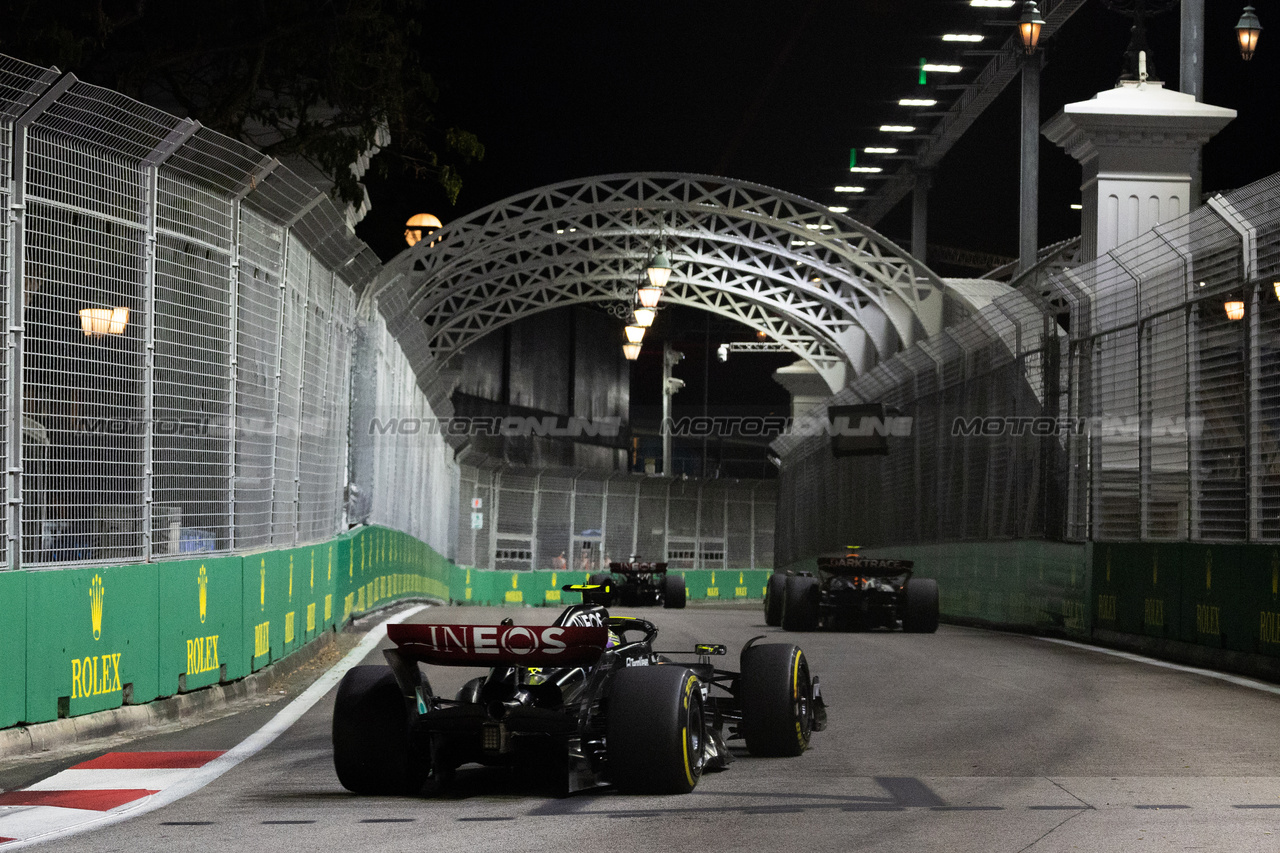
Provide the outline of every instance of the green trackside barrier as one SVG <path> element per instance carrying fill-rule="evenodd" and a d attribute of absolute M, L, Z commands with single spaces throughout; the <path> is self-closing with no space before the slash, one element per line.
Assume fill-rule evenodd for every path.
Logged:
<path fill-rule="evenodd" d="M 578 596 L 561 592 L 563 586 L 572 583 L 586 583 L 591 573 L 575 571 L 558 572 L 545 570 L 525 571 L 496 571 L 457 567 L 450 588 L 450 600 L 459 604 L 530 606 L 563 606 L 580 601 Z M 674 570 L 670 573 L 684 577 L 688 600 L 760 600 L 771 569 L 747 570 Z"/>
<path fill-rule="evenodd" d="M 0 572 L 0 728 L 11 726 L 26 718 L 26 696 L 23 687 L 26 681 L 26 642 L 27 622 L 26 618 L 27 572 Z"/>
<path fill-rule="evenodd" d="M 1280 559 L 1280 547 L 1264 545 L 1226 545 L 1191 543 L 1102 542 L 1094 544 L 1095 623 L 1097 627 L 1123 633 L 1173 640 L 1232 651 L 1280 656 Z"/>
<path fill-rule="evenodd" d="M 158 689 L 161 697 L 243 677 L 249 673 L 250 661 L 245 642 L 243 597 L 244 593 L 243 560 L 239 557 L 212 557 L 206 560 L 180 560 L 157 563 L 158 587 Z"/>
<path fill-rule="evenodd" d="M 915 576 L 934 579 L 938 581 L 941 613 L 948 617 L 975 619 L 1000 625 L 1057 630 L 1087 638 L 1090 632 L 1089 581 L 1087 549 L 1083 544 L 1020 540 L 989 542 L 958 542 L 862 549 L 861 553 L 869 557 L 913 560 Z M 792 564 L 789 569 L 816 572 L 815 557 Z"/>
<path fill-rule="evenodd" d="M 426 597 L 447 601 L 450 597 L 450 564 L 427 545 L 405 534 L 385 528 L 369 527 L 354 532 L 347 540 L 347 575 L 338 591 L 343 597 L 343 619 L 364 613 L 395 600 Z"/>
<path fill-rule="evenodd" d="M 145 703 L 158 697 L 159 601 L 157 564 L 138 565 L 29 572 L 26 593 L 27 624 L 26 647 L 27 666 L 25 722 L 39 722 L 119 707 L 125 703 Z"/>
<path fill-rule="evenodd" d="M 1256 644 L 1250 651 L 1280 657 L 1280 546 L 1258 546 L 1247 549 L 1243 572 L 1242 597 L 1250 608 L 1245 614 L 1245 620 L 1253 618 L 1256 629 Z"/>

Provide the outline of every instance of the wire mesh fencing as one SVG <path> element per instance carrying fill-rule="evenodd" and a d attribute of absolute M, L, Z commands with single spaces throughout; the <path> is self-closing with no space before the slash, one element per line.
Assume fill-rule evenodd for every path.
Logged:
<path fill-rule="evenodd" d="M 606 569 L 609 561 L 624 561 L 633 553 L 645 560 L 666 561 L 672 569 L 744 569 L 773 567 L 774 519 L 777 498 L 776 481 L 687 480 L 583 469 L 527 468 L 490 461 L 461 465 L 458 496 L 458 563 L 479 568 L 506 570 L 560 570 L 596 572 Z"/>
<path fill-rule="evenodd" d="M 883 545 L 994 539 L 1280 541 L 1280 187 L 1280 176 L 1273 176 L 1209 202 L 1088 264 L 1035 276 L 976 312 L 861 376 L 830 403 L 885 403 L 912 420 L 909 436 L 891 438 L 886 456 L 833 458 L 828 436 L 785 436 L 773 444 L 782 461 L 778 524 L 778 565 L 850 544 Z"/>
<path fill-rule="evenodd" d="M 299 544 L 328 538 L 346 527 L 350 384 L 358 290 L 379 271 L 379 260 L 352 232 L 331 200 L 281 164 L 244 144 L 68 75 L 0 56 L 0 203 L 11 214 L 0 234 L 0 308 L 10 329 L 0 396 L 0 437 L 6 462 L 3 562 L 8 567 L 139 561 L 191 553 Z M 450 506 L 453 489 L 446 484 L 439 505 Z"/>

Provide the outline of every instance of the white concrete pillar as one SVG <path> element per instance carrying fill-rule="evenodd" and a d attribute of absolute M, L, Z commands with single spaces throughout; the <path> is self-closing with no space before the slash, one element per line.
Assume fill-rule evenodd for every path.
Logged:
<path fill-rule="evenodd" d="M 1080 162 L 1083 170 L 1082 197 L 1082 261 L 1092 260 L 1160 224 L 1186 214 L 1193 206 L 1190 196 L 1194 163 L 1204 143 L 1235 117 L 1236 111 L 1197 102 L 1194 96 L 1166 89 L 1157 81 L 1124 81 L 1114 89 L 1097 94 L 1092 100 L 1069 104 L 1043 127 L 1044 135 Z"/>

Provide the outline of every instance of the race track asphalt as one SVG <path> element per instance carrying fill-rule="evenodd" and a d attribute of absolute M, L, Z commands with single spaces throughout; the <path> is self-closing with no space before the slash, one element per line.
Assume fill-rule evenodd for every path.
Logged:
<path fill-rule="evenodd" d="M 84 853 L 205 853 L 216 850 L 395 851 L 413 850 L 502 851 L 830 851 L 1018 853 L 1022 851 L 1277 851 L 1280 845 L 1280 691 L 1032 637 L 944 625 L 935 636 L 880 632 L 788 634 L 765 626 L 759 604 L 748 606 L 691 607 L 682 611 L 615 609 L 618 615 L 641 615 L 659 624 L 662 649 L 691 648 L 694 642 L 725 642 L 731 669 L 742 642 L 758 634 L 802 645 L 822 683 L 831 722 L 800 758 L 752 758 L 743 749 L 728 771 L 705 776 L 692 795 L 658 797 L 625 796 L 607 788 L 555 800 L 518 788 L 501 772 L 476 767 L 461 770 L 455 791 L 409 798 L 358 797 L 341 789 L 331 765 L 332 689 L 266 747 L 187 797 L 129 820 L 37 845 L 30 849 Z M 87 754 L 34 756 L 0 763 L 0 788 L 25 788 L 106 751 L 229 751 L 267 723 L 320 672 L 293 678 L 276 701 L 249 702 L 237 714 L 124 742 L 119 738 Z M 554 610 L 428 607 L 411 621 L 492 623 L 509 614 L 520 624 L 548 624 Z M 473 673 L 451 669 L 432 680 L 443 694 Z"/>

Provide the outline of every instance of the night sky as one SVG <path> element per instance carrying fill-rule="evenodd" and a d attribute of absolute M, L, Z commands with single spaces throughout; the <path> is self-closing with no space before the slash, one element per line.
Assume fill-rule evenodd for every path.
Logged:
<path fill-rule="evenodd" d="M 978 9 L 958 0 L 756 0 L 611 3 L 556 0 L 540 3 L 498 1 L 440 4 L 436 28 L 425 35 L 443 92 L 439 107 L 447 121 L 475 132 L 488 149 L 484 161 L 463 168 L 464 188 L 455 207 L 430 183 L 369 182 L 374 208 L 358 232 L 385 260 L 402 250 L 403 221 L 416 212 L 433 212 L 446 222 L 516 193 L 558 181 L 617 172 L 664 170 L 714 174 L 766 184 L 828 204 L 840 202 L 832 187 L 848 181 L 849 148 L 886 143 L 878 125 L 912 119 L 896 100 L 918 94 L 918 59 L 965 65 L 959 75 L 930 75 L 934 82 L 970 81 L 988 60 L 940 39 L 944 32 L 978 32 L 988 38 L 978 49 L 996 49 L 1011 32 L 1020 9 Z M 1241 116 L 1204 150 L 1204 189 L 1228 190 L 1280 170 L 1280 146 L 1275 145 L 1273 123 L 1280 110 L 1280 5 L 1255 1 L 1264 29 L 1257 56 L 1246 64 L 1236 50 L 1233 29 L 1244 3 L 1207 0 L 1205 75 L 1206 101 L 1239 110 Z M 1019 88 L 1016 80 L 948 154 L 930 192 L 929 243 L 1014 257 L 1017 247 Z M 1128 35 L 1128 21 L 1091 0 L 1049 41 L 1043 78 L 1042 123 L 1067 104 L 1115 85 Z M 1040 244 L 1045 245 L 1079 234 L 1079 166 L 1042 137 Z M 1171 89 L 1177 85 L 1179 12 L 1175 8 L 1149 24 L 1154 66 Z M 910 197 L 875 227 L 895 242 L 910 243 Z M 687 342 L 704 340 L 705 318 L 669 316 L 664 333 Z M 790 357 L 741 356 L 768 371 Z M 741 384 L 729 373 L 711 379 L 712 391 Z M 939 91 L 940 110 L 959 92 Z M 703 396 L 692 380 L 687 403 Z"/>

